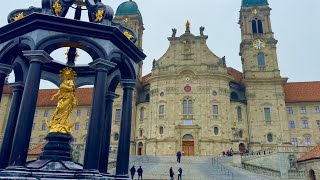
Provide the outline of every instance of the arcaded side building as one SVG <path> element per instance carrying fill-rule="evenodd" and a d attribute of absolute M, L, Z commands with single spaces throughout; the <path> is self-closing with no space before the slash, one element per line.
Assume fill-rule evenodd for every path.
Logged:
<path fill-rule="evenodd" d="M 168 38 L 169 44 L 168 49 L 161 58 L 152 62 L 152 72 L 142 77 L 142 62 L 139 66 L 138 82 L 134 95 L 132 132 L 131 139 L 131 154 L 144 155 L 175 155 L 177 151 L 181 151 L 185 155 L 194 156 L 214 156 L 231 148 L 235 151 L 256 150 L 278 146 L 314 146 L 319 143 L 320 131 L 320 82 L 304 82 L 288 83 L 286 78 L 281 76 L 277 56 L 277 41 L 272 30 L 270 14 L 271 8 L 266 0 L 242 0 L 239 22 L 241 33 L 240 53 L 242 64 L 242 72 L 227 66 L 226 58 L 221 55 L 217 55 L 205 44 L 208 38 L 201 27 L 199 32 L 191 32 L 187 22 L 184 34 L 177 35 L 174 30 L 172 36 Z M 56 102 L 50 101 L 50 97 L 58 90 L 40 90 L 34 122 L 32 137 L 30 143 L 32 147 L 42 142 L 47 133 L 46 120 L 50 120 L 55 110 Z M 85 144 L 92 98 L 92 89 L 86 88 L 75 91 L 80 103 L 73 113 L 73 119 L 80 119 L 73 129 L 74 144 Z M 117 9 L 115 20 L 122 23 L 131 28 L 138 34 L 138 40 L 136 45 L 142 49 L 144 25 L 143 18 L 135 2 L 130 0 L 121 4 Z M 111 143 L 111 151 L 116 151 L 119 134 L 122 96 L 114 101 Z M 4 133 L 5 124 L 10 105 L 12 89 L 5 87 L 1 103 L 0 120 L 0 133 Z M 116 93 L 122 95 L 121 88 L 118 88 Z"/>

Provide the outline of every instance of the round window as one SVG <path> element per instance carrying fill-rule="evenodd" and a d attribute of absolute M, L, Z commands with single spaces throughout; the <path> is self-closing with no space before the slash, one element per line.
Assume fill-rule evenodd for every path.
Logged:
<path fill-rule="evenodd" d="M 161 92 L 160 95 L 162 98 L 164 96 L 164 92 Z"/>
<path fill-rule="evenodd" d="M 212 94 L 213 96 L 217 96 L 219 94 L 215 91 L 213 91 Z"/>
<path fill-rule="evenodd" d="M 191 92 L 191 86 L 187 85 L 184 87 L 184 91 L 187 92 Z"/>

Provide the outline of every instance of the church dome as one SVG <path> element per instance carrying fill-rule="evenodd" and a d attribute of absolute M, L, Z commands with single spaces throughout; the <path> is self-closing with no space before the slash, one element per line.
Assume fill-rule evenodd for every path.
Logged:
<path fill-rule="evenodd" d="M 268 0 L 242 0 L 242 6 L 253 6 L 264 5 L 268 5 Z"/>
<path fill-rule="evenodd" d="M 116 15 L 127 15 L 136 14 L 140 14 L 139 8 L 138 7 L 136 3 L 137 2 L 135 2 L 131 0 L 124 2 L 118 6 L 116 13 Z"/>

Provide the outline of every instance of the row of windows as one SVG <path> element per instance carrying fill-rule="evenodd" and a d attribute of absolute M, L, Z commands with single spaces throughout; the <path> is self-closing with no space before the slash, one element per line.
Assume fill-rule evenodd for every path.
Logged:
<path fill-rule="evenodd" d="M 46 117 L 48 117 L 49 111 L 49 109 L 45 109 L 43 116 Z M 76 112 L 77 116 L 81 116 L 82 112 L 79 108 Z M 90 116 L 91 112 L 90 110 L 87 110 L 87 116 Z M 37 117 L 38 117 L 38 110 L 36 110 L 34 116 Z"/>
<path fill-rule="evenodd" d="M 183 102 L 183 115 L 192 115 L 193 113 L 192 102 L 191 100 L 187 100 Z M 213 105 L 212 108 L 212 114 L 215 115 L 219 115 L 219 109 L 218 105 Z M 241 107 L 237 107 L 237 117 L 240 122 L 242 119 L 242 111 Z M 164 105 L 160 105 L 159 108 L 159 115 L 161 116 L 165 115 L 165 107 Z M 143 121 L 144 117 L 144 108 L 140 108 L 140 121 Z M 118 113 L 115 114 L 119 114 L 119 121 L 120 119 L 120 114 L 121 110 L 120 109 Z M 116 119 L 117 121 L 117 118 Z"/>
<path fill-rule="evenodd" d="M 302 122 L 302 128 L 307 129 L 305 128 L 309 128 L 308 121 L 309 120 L 304 120 L 300 121 Z M 289 122 L 289 127 L 290 129 L 294 129 L 295 127 L 295 121 L 291 120 Z M 316 120 L 318 128 L 319 126 L 320 128 L 320 120 Z"/>
<path fill-rule="evenodd" d="M 311 137 L 305 137 L 304 140 L 305 140 L 304 143 L 306 146 L 311 146 Z M 298 146 L 298 143 L 297 138 L 292 138 L 291 141 L 293 146 Z M 299 145 L 303 145 L 302 138 L 299 143 Z"/>
<path fill-rule="evenodd" d="M 300 114 L 306 114 L 307 112 L 307 110 L 306 106 L 301 106 L 300 109 Z M 318 106 L 314 106 L 313 108 L 313 112 L 316 113 L 320 113 L 320 107 Z M 287 113 L 289 114 L 293 114 L 293 112 L 294 112 L 292 107 L 287 107 Z"/>
<path fill-rule="evenodd" d="M 47 124 L 46 123 L 42 123 L 41 126 L 41 130 L 45 131 L 46 129 L 47 131 Z M 80 123 L 79 122 L 74 125 L 74 130 L 80 130 Z M 85 125 L 85 130 L 87 130 L 89 125 L 89 124 L 87 121 Z M 33 123 L 32 130 L 35 130 L 36 126 L 36 123 Z"/>

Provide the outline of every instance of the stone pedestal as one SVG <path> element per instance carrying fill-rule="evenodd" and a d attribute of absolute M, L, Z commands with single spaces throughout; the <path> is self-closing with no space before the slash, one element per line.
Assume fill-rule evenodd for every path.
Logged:
<path fill-rule="evenodd" d="M 54 133 L 49 133 L 46 137 L 45 139 L 47 140 L 47 144 L 44 146 L 43 151 L 40 156 L 40 160 L 46 160 L 65 161 L 72 161 L 72 152 L 70 144 L 69 144 L 72 139 L 72 137 L 70 134 Z"/>
<path fill-rule="evenodd" d="M 0 179 L 28 179 L 32 180 L 45 179 L 70 179 L 105 180 L 111 180 L 115 179 L 120 180 L 129 180 L 128 176 L 118 176 L 101 173 L 97 170 L 93 170 L 83 169 L 83 165 L 72 161 L 72 150 L 70 144 L 72 137 L 70 134 L 53 133 L 49 133 L 46 137 L 47 143 L 43 148 L 43 152 L 40 156 L 39 160 L 27 162 L 25 166 L 10 166 L 0 172 Z"/>

